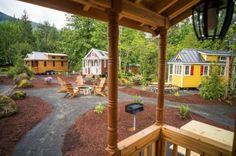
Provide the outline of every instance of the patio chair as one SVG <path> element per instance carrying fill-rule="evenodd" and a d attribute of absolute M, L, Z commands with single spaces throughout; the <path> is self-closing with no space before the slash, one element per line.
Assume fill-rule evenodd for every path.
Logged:
<path fill-rule="evenodd" d="M 93 86 L 94 90 L 94 95 L 100 94 L 101 95 L 105 97 L 106 95 L 105 91 L 106 83 L 106 78 L 102 78 L 98 86 L 96 85 Z"/>
<path fill-rule="evenodd" d="M 78 75 L 76 81 L 77 86 L 78 90 L 79 90 L 85 86 L 84 83 L 84 81 L 82 75 Z"/>
<path fill-rule="evenodd" d="M 59 77 L 57 77 L 57 82 L 58 80 L 59 87 L 57 91 L 58 92 L 66 92 L 66 90 L 65 83 L 66 85 L 65 81 L 64 81 Z"/>
<path fill-rule="evenodd" d="M 71 83 L 67 83 L 65 84 L 66 88 L 66 92 L 67 92 L 65 96 L 64 97 L 64 98 L 70 96 L 68 97 L 72 98 L 79 95 L 79 90 L 75 90 L 72 85 Z"/>

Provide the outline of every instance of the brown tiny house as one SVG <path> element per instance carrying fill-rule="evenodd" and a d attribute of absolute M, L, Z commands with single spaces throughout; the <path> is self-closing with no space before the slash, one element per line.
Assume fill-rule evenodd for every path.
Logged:
<path fill-rule="evenodd" d="M 33 52 L 31 53 L 26 55 L 25 60 L 24 58 L 24 63 L 30 67 L 36 74 L 51 74 L 57 72 L 68 72 L 68 56 L 65 54 L 55 53 L 37 52 Z"/>

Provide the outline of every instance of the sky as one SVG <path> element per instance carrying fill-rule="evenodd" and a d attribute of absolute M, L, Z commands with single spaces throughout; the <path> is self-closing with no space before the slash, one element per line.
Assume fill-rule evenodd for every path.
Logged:
<path fill-rule="evenodd" d="M 19 1 L 13 0 L 0 0 L 0 12 L 2 12 L 10 16 L 14 16 L 17 18 L 21 18 L 22 14 L 25 9 L 29 17 L 29 20 L 32 21 L 39 23 L 43 23 L 45 21 L 49 21 L 50 25 L 54 23 L 57 28 L 59 29 L 63 28 L 66 24 L 66 13 L 64 12 L 59 11 L 43 7 L 27 3 Z"/>

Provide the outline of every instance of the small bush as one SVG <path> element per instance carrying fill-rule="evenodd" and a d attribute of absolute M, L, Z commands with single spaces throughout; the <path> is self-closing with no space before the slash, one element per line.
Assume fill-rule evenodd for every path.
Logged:
<path fill-rule="evenodd" d="M 190 117 L 190 112 L 191 110 L 188 105 L 181 105 L 179 108 L 178 116 L 182 119 L 186 119 Z"/>
<path fill-rule="evenodd" d="M 140 85 L 141 84 L 143 79 L 141 75 L 135 75 L 131 77 L 131 81 L 132 81 L 134 85 Z"/>
<path fill-rule="evenodd" d="M 143 104 L 143 101 L 140 96 L 136 95 L 134 96 L 133 97 L 133 103 L 138 103 Z"/>
<path fill-rule="evenodd" d="M 15 62 L 17 63 L 13 66 L 15 67 L 11 67 L 8 72 L 9 73 L 7 73 L 9 77 L 15 77 L 15 76 L 20 74 L 22 73 L 26 73 L 29 77 L 33 77 L 34 75 L 33 71 L 28 68 L 28 67 L 24 65 L 24 63 L 22 59 L 19 59 Z"/>
<path fill-rule="evenodd" d="M 180 96 L 180 95 L 178 91 L 177 90 L 174 94 L 174 96 L 178 96 L 176 97 Z"/>
<path fill-rule="evenodd" d="M 212 65 L 210 69 L 211 69 L 211 71 L 209 77 L 203 78 L 200 89 L 200 94 L 204 99 L 211 100 L 218 100 L 222 99 L 224 95 L 225 85 L 225 84 L 222 77 L 220 76 L 219 75 L 219 66 L 215 65 Z"/>
<path fill-rule="evenodd" d="M 18 108 L 14 100 L 13 100 L 9 97 L 3 94 L 0 94 L 0 118 L 6 117 L 11 115 L 17 112 L 18 110 Z"/>
<path fill-rule="evenodd" d="M 14 80 L 14 84 L 18 84 L 17 85 L 24 79 L 25 79 L 29 80 L 30 78 L 26 73 L 22 73 L 20 74 L 15 76 L 13 80 Z"/>
<path fill-rule="evenodd" d="M 9 96 L 14 100 L 21 100 L 26 98 L 26 92 L 24 91 L 15 91 Z"/>
<path fill-rule="evenodd" d="M 96 105 L 94 111 L 96 113 L 100 114 L 104 112 L 105 106 L 106 105 L 100 103 Z"/>
<path fill-rule="evenodd" d="M 27 79 L 23 79 L 23 81 L 22 79 L 18 86 L 20 88 L 25 88 L 32 87 L 32 83 L 28 80 Z"/>

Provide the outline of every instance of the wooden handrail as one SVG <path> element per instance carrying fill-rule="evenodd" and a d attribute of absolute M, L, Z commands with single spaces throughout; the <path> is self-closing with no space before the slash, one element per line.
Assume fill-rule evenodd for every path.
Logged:
<path fill-rule="evenodd" d="M 118 143 L 118 148 L 121 152 L 121 156 L 126 156 L 130 155 L 134 153 L 138 153 L 137 154 L 145 148 L 150 145 L 153 147 L 151 148 L 155 147 L 155 144 L 158 139 L 159 139 L 161 127 L 156 125 L 153 125 L 125 139 Z M 155 149 L 152 149 L 152 152 L 155 152 Z M 149 152 L 148 150 L 147 152 Z"/>
<path fill-rule="evenodd" d="M 166 154 L 166 147 L 165 149 L 166 142 L 173 143 L 173 156 L 176 156 L 178 151 L 178 146 L 185 148 L 185 155 L 191 155 L 191 151 L 195 152 L 202 156 L 205 155 L 215 156 L 217 155 L 232 156 L 232 147 L 216 141 L 184 130 L 174 127 L 167 125 L 159 126 L 153 125 L 133 135 L 118 143 L 118 147 L 121 156 L 138 155 L 142 152 L 146 156 L 152 156 L 156 155 L 157 149 L 157 142 L 162 139 L 162 148 L 165 148 L 161 150 L 163 156 L 167 155 Z"/>
<path fill-rule="evenodd" d="M 212 155 L 218 155 L 222 154 L 225 156 L 231 156 L 232 151 L 232 147 L 226 145 L 221 143 L 199 135 L 182 130 L 171 126 L 165 125 L 163 126 L 162 127 L 162 133 L 163 139 L 170 142 L 181 146 L 188 149 L 188 150 L 196 152 L 200 154 Z"/>

